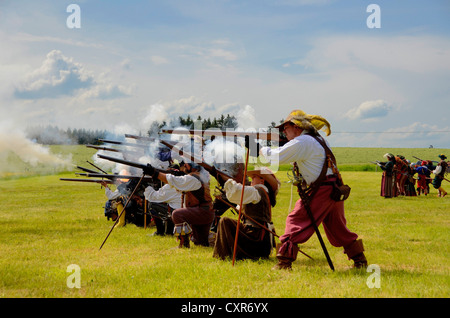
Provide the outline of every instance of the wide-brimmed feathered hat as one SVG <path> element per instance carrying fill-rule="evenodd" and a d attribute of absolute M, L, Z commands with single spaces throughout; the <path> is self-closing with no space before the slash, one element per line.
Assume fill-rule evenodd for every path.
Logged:
<path fill-rule="evenodd" d="M 309 131 L 314 130 L 318 131 L 323 129 L 328 137 L 331 133 L 331 125 L 325 118 L 321 117 L 323 116 L 306 114 L 303 110 L 293 110 L 288 116 L 283 123 L 275 127 L 281 129 L 285 124 L 290 122 L 305 130 Z"/>
<path fill-rule="evenodd" d="M 259 176 L 265 180 L 271 187 L 275 194 L 277 194 L 280 186 L 281 186 L 281 183 L 275 175 L 269 168 L 265 167 L 261 167 L 259 168 L 251 171 L 247 171 L 247 175 L 252 178 L 256 175 Z"/>

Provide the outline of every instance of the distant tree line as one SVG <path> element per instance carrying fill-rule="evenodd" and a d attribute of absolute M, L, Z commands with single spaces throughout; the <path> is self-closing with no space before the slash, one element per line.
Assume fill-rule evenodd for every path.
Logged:
<path fill-rule="evenodd" d="M 27 129 L 26 132 L 27 138 L 37 143 L 45 145 L 72 144 L 93 144 L 97 145 L 101 143 L 97 139 L 105 139 L 108 133 L 106 130 L 88 130 L 83 128 L 81 129 L 73 129 L 69 128 L 65 130 L 61 129 L 56 126 L 36 126 Z"/>
<path fill-rule="evenodd" d="M 97 145 L 101 143 L 97 139 L 107 139 L 107 136 L 115 135 L 107 130 L 90 130 L 82 128 L 78 129 L 75 128 L 61 129 L 56 126 L 48 125 L 50 126 L 36 126 L 27 128 L 26 132 L 27 138 L 37 143 L 47 145 L 70 144 L 90 144 Z M 153 123 L 147 132 L 148 135 L 152 135 L 156 133 L 163 127 L 185 127 L 193 130 L 195 121 L 200 121 L 202 124 L 202 129 L 217 128 L 224 130 L 227 128 L 236 128 L 238 124 L 235 116 L 227 115 L 226 116 L 222 114 L 220 117 L 208 118 L 203 119 L 200 115 L 194 121 L 190 115 L 184 117 L 180 116 L 176 119 L 171 120 L 168 124 L 166 121 Z"/>
<path fill-rule="evenodd" d="M 154 122 L 148 131 L 148 135 L 153 135 L 156 131 L 156 133 L 162 128 L 166 126 L 173 127 L 184 127 L 188 129 L 194 129 L 194 124 L 197 122 L 201 122 L 201 129 L 206 130 L 212 128 L 217 128 L 221 130 L 225 130 L 228 128 L 237 128 L 238 124 L 236 117 L 228 114 L 226 116 L 222 114 L 219 118 L 214 117 L 213 119 L 209 118 L 203 118 L 199 115 L 195 120 L 189 115 L 186 117 L 179 116 L 177 119 L 173 119 L 168 123 L 165 121 L 158 123 L 159 122 Z"/>

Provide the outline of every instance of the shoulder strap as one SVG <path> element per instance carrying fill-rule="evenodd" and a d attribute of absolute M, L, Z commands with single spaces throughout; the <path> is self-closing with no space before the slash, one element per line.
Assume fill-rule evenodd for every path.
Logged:
<path fill-rule="evenodd" d="M 324 165 L 324 170 L 326 165 L 328 167 L 326 168 L 331 168 L 333 172 L 338 178 L 338 182 L 342 185 L 343 181 L 340 173 L 337 167 L 336 159 L 334 155 L 330 149 L 322 139 L 315 135 L 311 135 L 312 137 L 320 143 L 325 150 L 326 154 L 326 157 Z"/>
<path fill-rule="evenodd" d="M 334 155 L 324 141 L 318 136 L 313 134 L 308 134 L 312 137 L 324 148 L 325 152 L 325 158 L 323 167 L 319 176 L 315 182 L 305 191 L 311 199 L 312 198 L 325 178 L 326 176 L 327 169 L 330 168 L 334 171 L 332 172 L 336 174 L 341 182 L 343 182 L 337 169 L 336 160 Z"/>

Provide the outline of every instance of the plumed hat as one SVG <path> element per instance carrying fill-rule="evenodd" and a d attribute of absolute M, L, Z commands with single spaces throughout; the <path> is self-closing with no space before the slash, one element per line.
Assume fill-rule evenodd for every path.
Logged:
<path fill-rule="evenodd" d="M 310 130 L 317 131 L 323 129 L 328 137 L 331 133 L 331 125 L 325 118 L 321 117 L 323 116 L 306 114 L 303 110 L 299 110 L 292 111 L 281 125 L 274 127 L 279 128 L 283 127 L 286 123 L 290 122 L 305 130 L 312 131 Z"/>

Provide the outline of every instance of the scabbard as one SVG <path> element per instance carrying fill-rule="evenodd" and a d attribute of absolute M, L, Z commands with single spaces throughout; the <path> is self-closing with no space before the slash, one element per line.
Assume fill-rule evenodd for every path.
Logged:
<path fill-rule="evenodd" d="M 305 208 L 310 219 L 313 227 L 317 236 L 323 251 L 325 255 L 330 268 L 334 271 L 334 266 L 328 252 L 318 227 L 316 223 L 316 221 L 313 215 L 310 205 L 311 200 L 315 193 L 315 191 L 309 195 L 304 192 L 304 191 L 299 184 L 298 188 L 298 192 Z"/>

